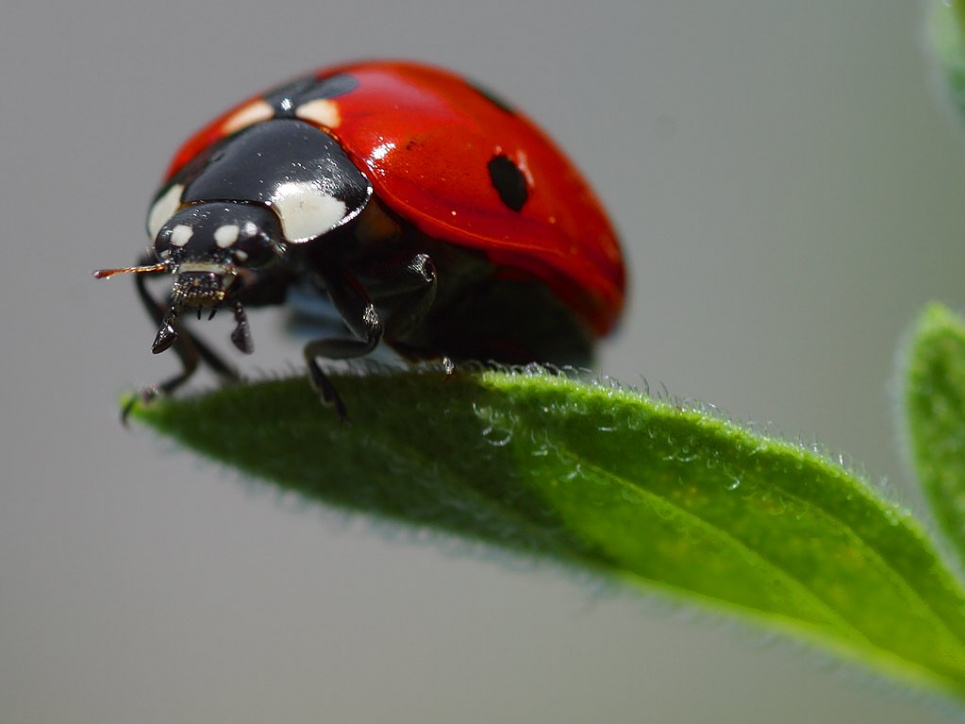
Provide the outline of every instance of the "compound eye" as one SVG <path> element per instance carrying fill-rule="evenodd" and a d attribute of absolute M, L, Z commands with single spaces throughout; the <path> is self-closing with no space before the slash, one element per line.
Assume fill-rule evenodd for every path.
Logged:
<path fill-rule="evenodd" d="M 247 221 L 240 224 L 221 227 L 216 233 L 216 243 L 223 248 L 230 248 L 235 263 L 242 266 L 251 267 L 260 267 L 272 259 L 274 246 L 269 234 L 262 229 L 254 221 Z M 223 235 L 225 244 L 218 237 L 222 229 L 226 230 Z M 231 241 L 227 243 L 230 235 Z"/>

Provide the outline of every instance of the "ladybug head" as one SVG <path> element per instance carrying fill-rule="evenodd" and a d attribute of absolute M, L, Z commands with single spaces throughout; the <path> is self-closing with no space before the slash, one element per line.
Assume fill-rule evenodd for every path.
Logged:
<path fill-rule="evenodd" d="M 158 264 L 119 269 L 108 269 L 95 272 L 95 276 L 102 278 L 121 272 L 142 273 L 170 272 L 175 278 L 169 300 L 169 305 L 152 348 L 154 354 L 168 349 L 178 338 L 173 325 L 183 308 L 196 309 L 199 319 L 203 310 L 209 310 L 209 320 L 224 303 L 233 306 L 238 326 L 232 335 L 232 341 L 244 353 L 252 350 L 245 314 L 240 302 L 234 298 L 239 279 L 250 269 L 261 267 L 278 256 L 282 232 L 279 220 L 275 213 L 262 205 L 233 202 L 205 202 L 184 207 L 172 215 L 156 234 L 153 252 Z"/>
<path fill-rule="evenodd" d="M 261 205 L 234 203 L 204 203 L 186 207 L 175 213 L 160 229 L 155 239 L 154 254 L 176 278 L 171 294 L 171 306 L 202 309 L 217 307 L 228 298 L 233 284 L 244 269 L 261 267 L 274 257 L 281 231 L 277 215 Z"/>

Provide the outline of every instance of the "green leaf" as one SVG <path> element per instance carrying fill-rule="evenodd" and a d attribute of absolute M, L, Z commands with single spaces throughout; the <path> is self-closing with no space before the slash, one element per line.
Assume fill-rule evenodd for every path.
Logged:
<path fill-rule="evenodd" d="M 282 487 L 330 504 L 501 546 L 520 553 L 590 570 L 801 636 L 904 681 L 965 696 L 965 596 L 909 513 L 883 500 L 851 472 L 808 449 L 766 438 L 697 410 L 646 398 L 632 391 L 544 374 L 518 373 L 441 374 L 408 372 L 342 376 L 334 379 L 352 413 L 353 425 L 340 425 L 301 378 L 220 389 L 201 397 L 164 401 L 135 409 L 133 416 L 205 454 Z"/>
<path fill-rule="evenodd" d="M 965 323 L 941 304 L 933 304 L 923 314 L 915 331 L 907 358 L 904 397 L 912 460 L 920 482 L 924 488 L 935 518 L 963 561 L 965 561 Z"/>
<path fill-rule="evenodd" d="M 930 44 L 936 64 L 943 77 L 948 97 L 961 115 L 965 118 L 965 0 L 931 0 L 927 25 Z"/>

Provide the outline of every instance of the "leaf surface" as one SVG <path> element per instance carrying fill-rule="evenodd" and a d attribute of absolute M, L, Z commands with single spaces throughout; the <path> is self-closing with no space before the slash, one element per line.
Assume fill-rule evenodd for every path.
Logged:
<path fill-rule="evenodd" d="M 303 378 L 224 388 L 208 394 L 135 407 L 134 417 L 205 455 L 273 484 L 326 504 L 499 546 L 517 553 L 584 568 L 806 638 L 902 680 L 962 695 L 965 691 L 965 595 L 909 513 L 885 500 L 853 473 L 809 449 L 765 437 L 708 414 L 609 385 L 590 384 L 560 376 L 519 372 L 457 373 L 397 372 L 335 377 L 354 422 L 340 425 L 331 411 L 321 406 Z"/>

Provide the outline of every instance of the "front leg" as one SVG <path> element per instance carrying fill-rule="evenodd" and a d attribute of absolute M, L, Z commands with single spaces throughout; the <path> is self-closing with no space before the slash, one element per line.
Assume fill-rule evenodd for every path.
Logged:
<path fill-rule="evenodd" d="M 181 363 L 182 369 L 179 374 L 142 390 L 141 397 L 146 400 L 171 393 L 186 382 L 196 371 L 201 360 L 208 365 L 213 371 L 225 380 L 234 382 L 240 380 L 240 376 L 236 370 L 222 359 L 214 350 L 170 316 L 168 307 L 156 300 L 147 287 L 146 274 L 136 274 L 135 281 L 138 296 L 153 322 L 160 327 L 159 337 L 168 329 L 170 334 L 165 339 L 173 338 L 168 345 L 173 348 Z M 140 260 L 140 264 L 148 264 L 153 259 L 145 257 Z M 128 407 L 124 416 L 130 411 Z M 167 272 L 156 272 L 163 275 Z"/>
<path fill-rule="evenodd" d="M 156 354 L 172 347 L 182 365 L 181 372 L 161 382 L 143 389 L 139 397 L 146 401 L 172 393 L 183 385 L 195 374 L 200 363 L 207 365 L 219 378 L 228 383 L 240 382 L 241 377 L 237 370 L 187 326 L 177 319 L 177 312 L 172 306 L 163 304 L 149 291 L 146 277 L 169 273 L 161 269 L 154 271 L 136 274 L 135 279 L 137 294 L 147 312 L 159 329 L 153 348 Z M 233 310 L 235 326 L 230 338 L 234 346 L 243 353 L 250 354 L 253 348 L 245 307 L 275 305 L 283 302 L 291 276 L 290 272 L 278 265 L 257 271 L 242 268 L 231 294 L 224 304 Z M 123 420 L 127 417 L 133 405 L 133 400 L 123 411 Z M 139 261 L 143 265 L 149 265 L 153 259 L 147 255 Z"/>

